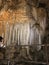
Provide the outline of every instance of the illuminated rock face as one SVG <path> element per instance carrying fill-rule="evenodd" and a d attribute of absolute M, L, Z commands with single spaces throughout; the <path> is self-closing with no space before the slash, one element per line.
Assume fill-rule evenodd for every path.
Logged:
<path fill-rule="evenodd" d="M 19 23 L 19 26 L 20 26 L 19 28 L 20 28 L 20 30 L 19 31 L 21 30 L 21 26 L 20 25 L 21 25 L 21 22 L 24 26 L 22 26 L 23 29 L 22 30 L 25 29 L 24 31 L 22 31 L 23 36 L 22 37 L 20 36 L 23 39 L 24 38 L 24 41 L 21 40 L 21 42 L 23 42 L 26 43 L 26 40 L 27 40 L 27 43 L 28 43 L 28 36 L 29 36 L 29 33 L 28 33 L 28 27 L 27 26 L 28 24 L 26 25 L 27 28 L 25 29 L 25 25 L 24 25 L 25 23 L 29 23 L 31 25 L 31 28 L 35 23 L 39 23 L 39 24 L 41 26 L 43 31 L 40 31 L 41 33 L 40 34 L 43 35 L 45 31 L 45 26 L 47 26 L 45 25 L 46 24 L 46 13 L 45 10 L 43 8 L 36 8 L 36 7 L 33 7 L 31 8 L 26 3 L 25 1 L 22 0 L 22 2 L 19 5 L 17 9 L 14 10 L 8 9 L 7 11 L 6 8 L 5 9 L 4 8 L 0 11 L 0 23 L 1 23 L 1 26 L 0 27 L 1 29 L 0 30 L 1 30 L 0 35 L 2 35 L 5 39 L 4 41 L 5 41 L 5 43 L 7 43 L 8 44 L 9 43 L 10 44 L 11 43 L 11 39 L 13 35 L 13 40 L 14 40 L 14 34 L 15 34 L 15 32 L 13 32 L 14 29 L 13 29 L 13 25 Z M 27 36 L 27 39 L 23 37 L 26 37 Z M 34 34 L 34 31 L 33 31 L 33 34 Z M 19 41 L 19 38 L 18 38 L 18 41 Z M 9 41 L 7 42 L 7 40 Z M 32 43 L 32 41 L 30 43 Z M 40 30 L 40 27 L 39 30 Z M 35 32 L 36 32 L 36 29 Z M 24 32 L 27 31 L 27 32 Z M 18 37 L 19 35 L 17 36 Z M 7 23 L 9 23 L 7 24 Z M 20 34 L 21 35 L 21 33 Z M 27 34 L 28 33 L 28 35 Z M 14 26 L 15 27 L 15 26 Z M 29 31 L 30 32 L 30 31 Z M 12 32 L 13 32 L 13 33 Z M 14 34 L 13 34 L 14 33 Z M 25 34 L 26 33 L 26 34 Z M 31 34 L 32 34 L 32 33 Z M 17 34 L 16 34 L 17 35 Z M 16 39 L 17 40 L 17 39 Z M 25 40 L 26 39 L 26 40 Z M 25 42 L 24 41 L 25 41 Z M 39 43 L 39 42 L 38 43 Z"/>

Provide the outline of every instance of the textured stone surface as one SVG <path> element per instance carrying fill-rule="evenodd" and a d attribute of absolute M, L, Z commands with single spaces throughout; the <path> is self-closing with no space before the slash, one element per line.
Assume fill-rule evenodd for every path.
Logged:
<path fill-rule="evenodd" d="M 32 0 L 26 0 L 27 1 L 23 0 L 5 0 L 7 1 L 4 0 L 2 4 L 2 1 L 0 0 L 0 34 L 1 36 L 4 32 L 5 33 L 6 28 L 5 30 L 5 25 L 8 21 L 11 26 L 13 23 L 19 22 L 23 23 L 21 22 L 25 23 L 24 22 L 32 21 L 32 14 L 36 20 L 38 16 L 39 18 L 39 20 L 43 18 L 45 15 L 45 10 L 44 10 L 41 8 L 42 9 L 38 8 L 34 8 L 33 10 L 33 5 L 36 6 L 37 2 L 36 0 L 33 0 L 34 2 L 33 4 Z M 10 59 L 14 57 L 15 48 L 13 47 L 9 47 L 8 49 L 7 47 L 6 54 L 6 58 Z M 49 4 L 48 0 L 40 0 L 41 3 L 45 3 L 47 8 L 49 8 Z M 49 32 L 47 29 L 46 33 L 48 31 Z M 49 30 L 49 25 L 48 28 Z M 29 5 L 29 6 L 28 7 L 28 5 Z M 35 14 L 35 12 L 36 12 L 36 13 Z M 48 15 L 49 17 L 49 14 Z M 41 17 L 41 18 L 40 19 L 40 17 Z M 49 20 L 48 19 L 48 21 L 49 21 Z M 49 39 L 48 38 L 48 40 L 49 40 Z M 9 52 L 9 50 L 10 50 L 10 51 Z M 22 49 L 22 51 L 23 51 L 23 50 Z M 11 54 L 11 52 L 12 52 L 12 53 Z"/>

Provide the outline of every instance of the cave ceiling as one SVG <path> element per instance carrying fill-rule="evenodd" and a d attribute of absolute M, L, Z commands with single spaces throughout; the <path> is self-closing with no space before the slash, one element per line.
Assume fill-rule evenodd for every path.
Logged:
<path fill-rule="evenodd" d="M 19 5 L 23 2 L 25 1 L 23 0 L 0 0 L 0 10 L 6 5 L 8 10 L 8 8 L 14 9 L 17 9 Z M 41 3 L 45 4 L 45 8 L 46 6 L 49 10 L 49 0 L 25 0 L 29 5 L 33 5 L 34 2 L 34 5 L 38 7 L 39 5 L 39 3 Z"/>

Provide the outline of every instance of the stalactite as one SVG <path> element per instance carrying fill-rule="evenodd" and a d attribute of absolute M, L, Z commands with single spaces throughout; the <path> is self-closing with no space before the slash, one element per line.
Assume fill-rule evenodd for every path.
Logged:
<path fill-rule="evenodd" d="M 22 23 L 17 23 L 13 26 L 12 24 L 10 27 L 8 23 L 7 22 L 6 29 L 5 40 L 7 45 L 9 45 L 15 42 L 19 45 L 27 45 L 37 44 L 41 44 L 41 31 L 40 33 L 41 29 L 38 30 L 38 29 L 35 24 L 33 28 L 31 27 L 30 29 L 30 23 L 24 23 L 20 24 Z M 33 45 L 33 49 L 37 49 L 40 50 L 41 48 L 41 46 L 34 45 L 36 46 Z M 27 49 L 27 54 L 29 54 L 29 46 L 24 47 Z M 40 27 L 39 26 L 39 28 L 40 28 Z M 23 48 L 23 47 L 22 46 L 22 48 Z"/>
<path fill-rule="evenodd" d="M 6 29 L 5 34 L 4 43 L 7 45 L 9 34 L 9 24 L 8 21 L 5 25 L 5 31 Z"/>
<path fill-rule="evenodd" d="M 11 43 L 10 44 L 14 43 L 14 27 L 13 25 L 9 28 L 11 28 L 10 32 L 11 30 Z M 9 36 L 9 38 L 10 38 L 10 37 Z"/>
<path fill-rule="evenodd" d="M 7 40 L 7 45 L 10 45 L 12 41 L 12 39 L 11 38 L 13 34 L 12 33 L 13 28 L 14 27 L 10 26 L 9 35 L 8 42 Z"/>
<path fill-rule="evenodd" d="M 18 42 L 18 30 L 17 26 L 19 25 L 15 25 L 15 29 L 16 33 L 15 36 L 16 34 L 15 39 L 16 45 Z"/>

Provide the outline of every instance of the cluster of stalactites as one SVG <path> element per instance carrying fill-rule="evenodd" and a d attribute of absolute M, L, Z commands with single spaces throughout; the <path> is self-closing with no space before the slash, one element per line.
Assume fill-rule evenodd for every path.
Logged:
<path fill-rule="evenodd" d="M 28 22 L 24 22 L 26 23 L 17 23 L 10 26 L 8 22 L 6 25 L 6 29 L 5 34 L 4 43 L 8 46 L 12 44 L 13 42 L 13 44 L 22 45 L 31 45 L 35 44 L 35 47 L 33 46 L 35 48 L 38 50 L 41 49 L 41 46 L 37 46 L 37 44 L 42 44 L 41 41 L 41 36 L 42 36 L 40 31 L 43 31 L 41 29 L 39 30 L 36 26 L 36 24 L 31 27 L 31 24 Z M 30 47 L 25 47 L 28 48 Z M 40 26 L 39 27 L 40 29 Z"/>

